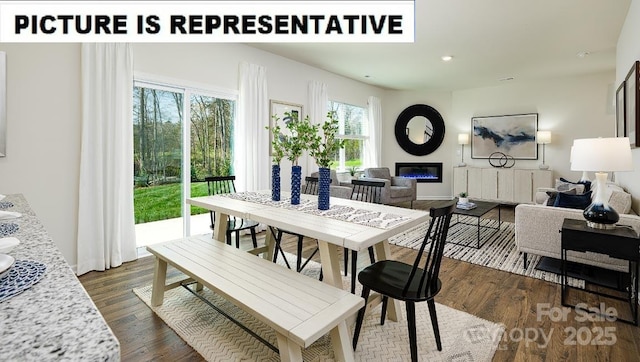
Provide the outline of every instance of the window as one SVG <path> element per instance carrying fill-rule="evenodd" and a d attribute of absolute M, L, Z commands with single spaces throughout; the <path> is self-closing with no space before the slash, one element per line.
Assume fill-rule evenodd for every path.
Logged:
<path fill-rule="evenodd" d="M 210 175 L 232 175 L 232 144 L 236 102 L 235 98 L 211 92 L 170 85 L 135 81 L 133 98 L 134 156 L 133 160 L 134 176 L 134 201 L 135 223 L 140 224 L 183 217 L 192 221 L 175 223 L 160 236 L 153 236 L 155 240 L 145 241 L 136 228 L 139 247 L 153 241 L 158 242 L 187 235 L 193 231 L 208 232 L 210 221 L 205 220 L 201 228 L 189 215 L 208 216 L 207 210 L 184 206 L 186 197 L 207 195 L 207 186 L 203 179 Z"/>
<path fill-rule="evenodd" d="M 366 108 L 333 101 L 329 101 L 329 110 L 335 112 L 339 120 L 340 134 L 339 138 L 345 139 L 345 147 L 335 155 L 334 162 L 331 167 L 342 171 L 354 167 L 361 169 L 364 165 L 364 158 L 368 137 L 368 127 L 367 112 Z"/>

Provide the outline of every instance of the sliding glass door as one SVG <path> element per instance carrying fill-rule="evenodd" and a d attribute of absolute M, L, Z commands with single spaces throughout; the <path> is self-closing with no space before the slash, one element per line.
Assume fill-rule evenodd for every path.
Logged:
<path fill-rule="evenodd" d="M 134 157 L 133 161 L 134 175 L 133 186 L 137 244 L 142 246 L 190 235 L 211 232 L 208 211 L 199 208 L 187 207 L 185 201 L 186 197 L 207 195 L 206 175 L 232 175 L 232 152 L 233 124 L 235 117 L 235 100 L 233 96 L 219 96 L 214 93 L 155 83 L 136 82 L 134 89 L 133 125 L 134 129 Z"/>

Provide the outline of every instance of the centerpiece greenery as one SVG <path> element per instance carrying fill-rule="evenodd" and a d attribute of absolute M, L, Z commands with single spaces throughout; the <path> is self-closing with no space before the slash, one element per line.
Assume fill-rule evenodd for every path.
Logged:
<path fill-rule="evenodd" d="M 272 167 L 272 201 L 280 201 L 281 188 L 280 185 L 280 162 L 284 157 L 286 150 L 284 142 L 285 138 L 281 131 L 280 125 L 278 123 L 279 119 L 276 115 L 272 116 L 274 121 L 272 127 L 267 126 L 266 128 L 271 131 L 272 135 L 271 145 Z"/>
<path fill-rule="evenodd" d="M 325 210 L 329 209 L 330 185 L 330 171 L 329 167 L 339 149 L 344 147 L 344 140 L 337 137 L 339 130 L 339 122 L 335 112 L 331 111 L 327 113 L 327 120 L 320 126 L 315 124 L 313 135 L 309 144 L 309 153 L 315 159 L 319 169 L 319 186 L 318 209 Z M 323 132 L 320 134 L 320 128 Z"/>

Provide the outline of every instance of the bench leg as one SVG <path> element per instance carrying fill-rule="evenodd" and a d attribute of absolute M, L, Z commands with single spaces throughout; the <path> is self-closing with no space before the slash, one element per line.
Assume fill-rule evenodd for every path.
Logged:
<path fill-rule="evenodd" d="M 342 361 L 349 362 L 354 361 L 354 355 L 353 350 L 351 346 L 351 341 L 349 336 L 349 332 L 345 321 L 341 321 L 337 326 L 332 329 L 330 333 L 331 341 L 335 356 L 335 361 Z"/>
<path fill-rule="evenodd" d="M 293 361 L 303 361 L 302 355 L 302 351 L 301 347 L 290 340 L 285 336 L 281 334 L 276 332 L 279 352 L 280 354 L 280 360 L 284 362 Z"/>
<path fill-rule="evenodd" d="M 152 290 L 151 305 L 154 307 L 162 305 L 164 296 L 166 277 L 167 266 L 167 262 L 157 257 L 156 258 L 154 273 L 154 277 L 152 286 Z"/>

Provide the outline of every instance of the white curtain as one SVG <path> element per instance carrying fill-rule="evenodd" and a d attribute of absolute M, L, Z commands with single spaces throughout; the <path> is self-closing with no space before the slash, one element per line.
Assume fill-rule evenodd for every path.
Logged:
<path fill-rule="evenodd" d="M 369 137 L 365 145 L 365 149 L 366 149 L 364 162 L 366 167 L 380 167 L 381 163 L 381 140 L 382 132 L 381 128 L 382 118 L 381 100 L 373 95 L 368 98 L 368 121 Z"/>
<path fill-rule="evenodd" d="M 320 124 L 325 122 L 328 109 L 328 86 L 322 82 L 314 81 L 310 81 L 308 85 L 308 101 L 309 109 L 307 114 L 313 124 Z M 307 168 L 309 174 L 318 170 L 318 167 L 312 157 L 308 157 Z"/>
<path fill-rule="evenodd" d="M 77 254 L 77 275 L 94 270 L 102 271 L 137 258 L 134 222 L 133 199 L 133 123 L 132 119 L 133 75 L 133 56 L 130 44 L 82 44 L 82 129 L 79 194 Z"/>
<path fill-rule="evenodd" d="M 252 191 L 270 189 L 270 178 L 269 134 L 265 127 L 269 125 L 269 102 L 268 98 L 266 68 L 258 65 L 242 62 L 239 67 L 239 89 L 238 110 L 234 133 L 234 169 L 236 177 L 236 188 L 240 191 Z"/>

